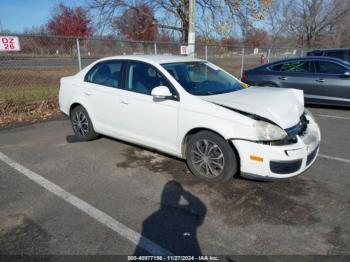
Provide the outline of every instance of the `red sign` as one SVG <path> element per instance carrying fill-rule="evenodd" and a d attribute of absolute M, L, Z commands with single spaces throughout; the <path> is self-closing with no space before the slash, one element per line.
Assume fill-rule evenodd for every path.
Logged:
<path fill-rule="evenodd" d="M 14 36 L 0 36 L 0 51 L 21 51 L 18 37 Z"/>

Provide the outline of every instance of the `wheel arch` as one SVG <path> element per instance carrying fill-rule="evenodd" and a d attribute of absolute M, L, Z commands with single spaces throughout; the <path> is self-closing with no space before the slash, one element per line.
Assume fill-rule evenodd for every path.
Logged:
<path fill-rule="evenodd" d="M 217 135 L 226 141 L 234 151 L 237 157 L 238 164 L 240 167 L 240 155 L 238 151 L 232 143 L 221 134 L 218 132 L 212 129 L 205 127 L 195 127 L 197 128 L 193 128 L 186 133 L 182 140 L 181 145 L 181 154 L 183 158 L 187 158 L 186 157 L 187 144 L 190 137 L 195 134 L 202 131 L 208 131 L 213 133 Z"/>
<path fill-rule="evenodd" d="M 69 108 L 69 117 L 71 114 L 72 110 L 78 106 L 81 106 L 85 108 L 82 104 L 78 102 L 75 102 L 71 104 Z"/>
<path fill-rule="evenodd" d="M 276 82 L 269 81 L 266 81 L 259 83 L 258 87 L 259 86 L 268 86 L 275 87 L 279 87 L 278 84 L 274 83 Z"/>

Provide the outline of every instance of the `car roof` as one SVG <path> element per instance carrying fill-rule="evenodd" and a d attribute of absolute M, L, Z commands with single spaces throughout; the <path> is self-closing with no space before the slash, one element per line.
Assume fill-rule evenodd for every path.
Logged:
<path fill-rule="evenodd" d="M 124 55 L 120 56 L 113 56 L 104 58 L 98 61 L 113 60 L 121 59 L 124 60 L 133 60 L 145 62 L 149 63 L 162 64 L 168 63 L 187 62 L 197 62 L 201 61 L 202 62 L 206 60 L 204 60 L 195 58 L 187 56 L 164 55 L 163 55 Z"/>
<path fill-rule="evenodd" d="M 296 61 L 314 60 L 329 61 L 340 63 L 348 67 L 350 66 L 346 61 L 334 57 L 322 56 L 305 56 L 307 57 L 303 57 L 284 59 L 280 60 L 269 63 L 259 66 L 255 68 L 254 69 L 266 67 L 277 64 L 282 63 Z"/>
<path fill-rule="evenodd" d="M 284 59 L 275 61 L 265 64 L 252 68 L 245 70 L 243 71 L 252 71 L 256 70 L 263 69 L 270 66 L 282 63 L 297 61 L 313 60 L 317 60 L 326 61 L 335 62 L 339 63 L 348 68 L 350 68 L 350 64 L 345 61 L 344 60 L 333 57 L 325 56 L 304 56 L 306 57 L 301 57 Z"/>
<path fill-rule="evenodd" d="M 297 60 L 321 60 L 326 61 L 324 60 L 337 62 L 341 63 L 344 63 L 345 61 L 341 59 L 335 57 L 327 56 L 306 56 L 304 57 L 295 58 L 285 59 L 288 60 L 292 61 Z M 280 60 L 283 61 L 285 60 Z"/>

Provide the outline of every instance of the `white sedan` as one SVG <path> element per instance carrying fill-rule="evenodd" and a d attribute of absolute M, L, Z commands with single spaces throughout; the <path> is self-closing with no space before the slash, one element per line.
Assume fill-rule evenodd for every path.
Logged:
<path fill-rule="evenodd" d="M 226 181 L 237 174 L 249 177 L 264 179 L 288 178 L 300 174 L 312 165 L 318 155 L 320 142 L 320 130 L 311 113 L 304 108 L 303 92 L 295 89 L 282 89 L 266 87 L 256 87 L 244 88 L 243 84 L 233 76 L 208 61 L 181 56 L 146 55 L 118 56 L 98 60 L 75 75 L 62 78 L 59 95 L 60 110 L 70 116 L 74 133 L 85 141 L 95 139 L 101 134 L 148 147 L 185 159 L 189 168 L 195 176 L 210 182 L 219 182 Z"/>

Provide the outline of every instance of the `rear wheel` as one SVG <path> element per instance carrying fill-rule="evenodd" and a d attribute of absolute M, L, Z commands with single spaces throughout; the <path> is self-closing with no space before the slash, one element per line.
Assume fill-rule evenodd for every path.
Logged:
<path fill-rule="evenodd" d="M 98 135 L 94 130 L 91 120 L 85 108 L 81 106 L 75 106 L 71 111 L 70 117 L 72 125 L 73 130 L 76 136 L 80 138 L 81 140 L 85 141 L 89 141 L 97 138 L 99 136 Z"/>
<path fill-rule="evenodd" d="M 209 182 L 223 182 L 228 180 L 236 174 L 238 169 L 237 157 L 234 151 L 228 143 L 228 142 L 213 132 L 207 131 L 201 131 L 190 137 L 186 152 L 186 160 L 189 168 L 196 177 Z"/>

